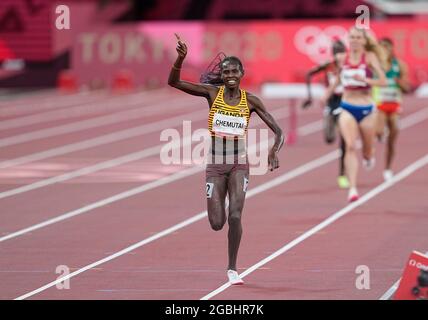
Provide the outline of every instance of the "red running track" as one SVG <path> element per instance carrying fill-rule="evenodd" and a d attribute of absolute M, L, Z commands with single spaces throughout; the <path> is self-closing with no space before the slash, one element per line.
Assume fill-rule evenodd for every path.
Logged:
<path fill-rule="evenodd" d="M 82 272 L 82 268 L 152 236 L 205 210 L 204 185 L 204 170 L 191 172 L 186 176 L 170 182 L 171 175 L 197 168 L 189 165 L 163 166 L 155 155 L 1 199 L 0 250 L 0 299 L 13 299 L 31 292 L 30 299 L 200 299 L 224 284 L 227 253 L 227 227 L 219 232 L 210 231 L 207 219 L 203 218 L 129 252 Z M 426 166 L 372 198 L 333 223 L 248 275 L 244 286 L 227 288 L 215 295 L 213 299 L 378 299 L 400 276 L 402 267 L 411 250 L 427 251 L 428 206 L 423 194 L 428 176 L 428 170 Z M 244 232 L 238 261 L 239 271 L 243 272 L 347 205 L 346 192 L 336 187 L 337 161 L 333 157 L 324 164 L 318 163 L 314 168 L 276 186 L 269 185 L 276 178 L 295 171 L 298 167 L 332 152 L 336 147 L 323 144 L 321 131 L 300 137 L 297 145 L 285 147 L 280 156 L 281 168 L 275 172 L 251 177 L 249 193 L 265 184 L 269 189 L 247 198 L 244 210 Z M 0 193 L 120 156 L 159 145 L 161 127 L 153 132 L 122 140 L 0 170 Z M 135 127 L 202 110 L 207 107 L 202 99 L 168 91 L 168 102 L 182 101 L 189 106 L 169 111 L 164 95 L 155 92 L 147 94 L 149 103 L 141 103 L 141 110 L 157 103 L 165 106 L 147 117 L 51 137 L 3 148 L 0 162 Z M 398 172 L 428 153 L 425 137 L 428 115 L 422 112 L 427 102 L 409 97 L 402 120 L 418 111 L 421 116 L 401 132 L 394 170 Z M 167 178 L 164 184 L 51 224 L 4 240 L 6 236 L 142 185 L 155 182 Z M 360 172 L 361 187 L 360 192 L 364 194 L 382 183 L 383 145 L 379 144 L 377 152 L 378 166 L 373 172 Z M 57 279 L 55 268 L 60 265 L 66 265 L 78 273 L 70 279 L 70 289 L 58 290 L 55 285 L 39 292 L 33 291 Z M 370 290 L 357 290 L 355 268 L 361 265 L 370 267 Z M 304 112 L 299 111 L 299 127 L 320 120 L 321 110 L 314 108 Z M 113 111 L 69 119 L 60 124 L 77 124 L 82 120 L 127 110 L 126 106 Z M 266 100 L 271 109 L 281 115 L 282 102 Z M 192 129 L 203 128 L 207 120 L 202 117 L 192 122 Z M 37 130 L 58 126 L 56 122 L 47 122 L 32 129 Z M 20 134 L 16 129 L 3 134 L 2 138 Z M 87 103 L 77 95 L 75 105 Z M 15 119 L 27 116 L 22 111 Z M 286 127 L 287 121 L 284 117 L 280 122 Z M 42 107 L 38 112 L 51 112 Z M 12 104 L 20 105 L 16 98 Z M 175 127 L 181 130 L 179 121 Z"/>

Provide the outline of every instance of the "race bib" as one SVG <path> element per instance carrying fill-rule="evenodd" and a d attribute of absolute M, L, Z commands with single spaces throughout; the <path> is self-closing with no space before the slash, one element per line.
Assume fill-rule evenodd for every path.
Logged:
<path fill-rule="evenodd" d="M 243 136 L 245 133 L 245 129 L 247 124 L 245 117 L 238 117 L 223 115 L 215 112 L 213 119 L 213 125 L 212 130 L 216 133 L 222 135 Z"/>
<path fill-rule="evenodd" d="M 379 90 L 379 97 L 381 101 L 388 102 L 396 102 L 400 100 L 400 95 L 399 91 L 395 88 L 391 87 L 380 87 Z"/>
<path fill-rule="evenodd" d="M 327 73 L 327 78 L 328 84 L 329 86 L 335 83 L 336 79 L 336 75 L 334 73 L 330 72 Z M 342 94 L 343 92 L 343 86 L 341 83 L 335 88 L 334 93 L 337 94 Z"/>
<path fill-rule="evenodd" d="M 366 73 L 364 69 L 346 69 L 342 71 L 341 76 L 341 82 L 343 86 L 348 87 L 348 86 L 353 87 L 366 87 L 367 85 L 365 82 L 354 79 L 354 76 L 357 75 L 361 76 L 362 78 L 366 78 Z"/>
<path fill-rule="evenodd" d="M 249 181 L 250 180 L 246 177 L 244 177 L 243 190 L 243 192 L 247 192 Z"/>
<path fill-rule="evenodd" d="M 207 181 L 206 186 L 206 194 L 207 198 L 212 198 L 214 186 L 214 183 L 208 183 Z"/>

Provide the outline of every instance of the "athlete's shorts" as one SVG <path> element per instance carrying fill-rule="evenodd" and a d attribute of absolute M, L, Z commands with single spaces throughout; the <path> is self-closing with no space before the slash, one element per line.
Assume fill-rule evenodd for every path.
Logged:
<path fill-rule="evenodd" d="M 206 195 L 208 199 L 213 197 L 214 187 L 214 182 L 208 178 L 219 177 L 229 177 L 233 172 L 241 170 L 245 173 L 243 177 L 243 192 L 247 192 L 249 181 L 249 166 L 240 164 L 227 164 L 223 165 L 215 164 L 208 164 L 206 171 Z"/>
<path fill-rule="evenodd" d="M 231 161 L 217 161 L 217 164 L 214 160 L 207 164 L 206 169 L 206 178 L 217 177 L 228 177 L 235 171 L 242 170 L 249 174 L 249 165 L 248 158 L 242 159 L 238 159 L 237 154 L 232 164 Z"/>
<path fill-rule="evenodd" d="M 386 113 L 387 114 L 400 113 L 401 111 L 401 107 L 400 103 L 394 102 L 382 102 L 378 104 L 377 109 L 382 111 Z"/>
<path fill-rule="evenodd" d="M 231 173 L 235 171 L 242 170 L 246 172 L 247 173 L 249 173 L 249 165 L 247 164 L 208 164 L 206 168 L 206 178 L 219 177 L 226 177 L 230 176 Z"/>
<path fill-rule="evenodd" d="M 328 99 L 327 104 L 327 105 L 324 110 L 325 114 L 328 115 L 334 116 L 334 121 L 337 121 L 338 117 L 339 116 L 342 109 L 341 108 L 341 101 L 342 95 L 336 94 L 334 94 Z"/>
<path fill-rule="evenodd" d="M 348 111 L 355 119 L 358 123 L 362 121 L 365 117 L 372 113 L 373 109 L 373 105 L 367 105 L 363 106 L 350 104 L 346 102 L 342 101 L 341 104 L 341 108 L 344 110 Z"/>
<path fill-rule="evenodd" d="M 246 144 L 246 139 L 237 140 L 235 139 L 229 140 L 223 137 L 217 137 L 213 136 L 208 158 L 206 170 L 206 178 L 215 177 L 228 177 L 233 172 L 237 170 L 243 170 L 249 173 L 249 165 Z"/>

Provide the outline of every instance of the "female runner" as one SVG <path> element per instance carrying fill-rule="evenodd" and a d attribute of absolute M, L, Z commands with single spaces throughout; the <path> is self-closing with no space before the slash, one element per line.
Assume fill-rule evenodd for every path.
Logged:
<path fill-rule="evenodd" d="M 395 146 L 399 130 L 398 125 L 399 114 L 401 110 L 402 92 L 410 92 L 410 84 L 406 64 L 395 56 L 392 39 L 387 38 L 382 38 L 379 43 L 386 53 L 386 67 L 385 71 L 388 84 L 386 87 L 374 87 L 374 97 L 377 104 L 377 126 L 376 133 L 380 141 L 383 139 L 385 125 L 388 129 L 388 134 L 385 158 L 385 168 L 383 172 L 383 176 L 386 181 L 393 177 L 393 171 L 391 170 L 392 162 L 396 150 Z"/>
<path fill-rule="evenodd" d="M 381 65 L 383 58 L 382 52 L 376 41 L 363 29 L 352 27 L 349 33 L 349 44 L 350 48 L 340 72 L 336 79 L 335 84 L 327 90 L 325 99 L 329 96 L 334 89 L 341 83 L 344 88 L 341 104 L 341 113 L 339 117 L 339 128 L 346 145 L 345 160 L 345 166 L 350 185 L 348 196 L 348 201 L 352 202 L 359 199 L 357 187 L 358 159 L 356 149 L 357 138 L 361 137 L 363 144 L 362 152 L 363 154 L 363 166 L 369 170 L 375 166 L 374 149 L 375 121 L 374 108 L 371 89 L 372 86 L 385 86 L 387 83 L 385 75 Z M 374 72 L 376 75 L 376 80 L 373 76 Z"/>
<path fill-rule="evenodd" d="M 207 164 L 206 173 L 206 185 L 208 216 L 211 227 L 217 231 L 222 229 L 227 219 L 229 227 L 228 236 L 228 267 L 227 275 L 230 283 L 235 285 L 244 283 L 237 273 L 237 258 L 242 232 L 241 218 L 249 179 L 249 167 L 245 142 L 250 116 L 255 111 L 275 134 L 275 141 L 268 155 L 268 164 L 271 171 L 279 167 L 277 155 L 283 144 L 284 140 L 282 130 L 273 118 L 267 111 L 261 100 L 254 95 L 240 88 L 240 82 L 244 74 L 244 69 L 240 60 L 236 56 L 225 57 L 218 66 L 218 74 L 214 70 L 202 78 L 209 83 L 194 83 L 186 81 L 180 79 L 180 71 L 187 52 L 187 45 L 176 35 L 178 41 L 177 48 L 178 56 L 170 72 L 168 84 L 189 94 L 206 98 L 209 104 L 208 127 L 212 138 L 211 147 L 211 161 Z M 225 199 L 227 194 L 229 198 L 228 214 L 226 217 Z"/>
<path fill-rule="evenodd" d="M 339 40 L 335 40 L 332 45 L 333 61 L 328 62 L 315 67 L 308 72 L 306 76 L 306 81 L 308 92 L 308 99 L 303 102 L 302 108 L 308 108 L 312 103 L 311 86 L 310 88 L 311 81 L 311 77 L 321 72 L 325 72 L 327 87 L 333 84 L 335 78 L 339 72 L 342 63 L 346 54 L 346 48 L 343 42 Z M 340 107 L 340 103 L 343 91 L 343 87 L 339 85 L 336 88 L 328 99 L 324 111 L 324 139 L 329 145 L 335 141 L 336 134 L 336 127 L 341 109 Z M 349 182 L 346 176 L 344 163 L 345 151 L 345 143 L 342 137 L 340 135 L 340 144 L 341 156 L 339 162 L 339 173 L 337 180 L 339 187 L 345 189 L 349 187 Z"/>

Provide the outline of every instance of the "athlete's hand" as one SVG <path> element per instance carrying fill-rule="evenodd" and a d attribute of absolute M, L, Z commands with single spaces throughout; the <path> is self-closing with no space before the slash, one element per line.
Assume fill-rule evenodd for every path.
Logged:
<path fill-rule="evenodd" d="M 322 107 L 328 106 L 327 105 L 327 103 L 329 98 L 328 93 L 325 93 L 325 95 L 324 93 L 320 99 L 321 108 Z"/>
<path fill-rule="evenodd" d="M 181 40 L 180 36 L 175 33 L 174 33 L 177 39 L 177 45 L 176 49 L 180 58 L 184 59 L 186 57 L 187 53 L 187 47 L 185 43 Z"/>
<path fill-rule="evenodd" d="M 279 161 L 277 155 L 277 151 L 276 153 L 273 149 L 271 150 L 270 151 L 268 157 L 268 164 L 270 171 L 272 171 L 278 168 L 279 168 Z"/>
<path fill-rule="evenodd" d="M 353 79 L 359 81 L 366 82 L 366 78 L 362 76 L 359 74 L 354 74 L 352 77 Z"/>
<path fill-rule="evenodd" d="M 312 104 L 312 99 L 309 99 L 305 100 L 302 104 L 302 108 L 305 109 L 311 106 Z"/>

